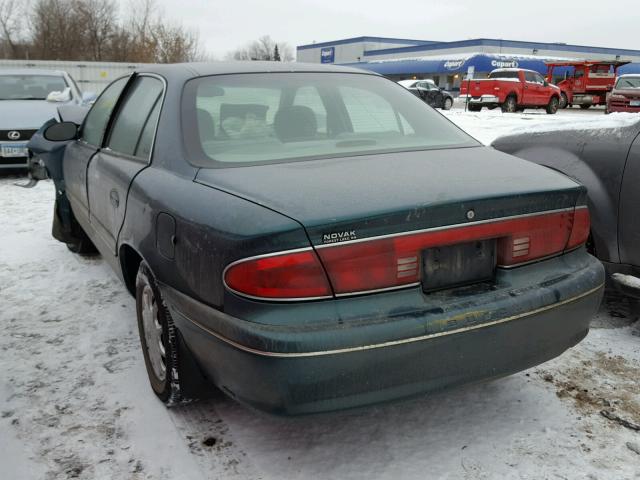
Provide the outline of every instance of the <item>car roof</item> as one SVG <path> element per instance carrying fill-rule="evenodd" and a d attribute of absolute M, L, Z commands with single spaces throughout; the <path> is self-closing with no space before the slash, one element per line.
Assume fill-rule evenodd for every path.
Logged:
<path fill-rule="evenodd" d="M 0 71 L 0 76 L 9 75 L 29 75 L 60 76 L 65 76 L 67 72 L 57 70 L 39 69 L 32 68 L 14 69 L 6 69 L 2 68 Z"/>
<path fill-rule="evenodd" d="M 640 73 L 635 73 L 637 74 L 627 74 L 619 75 L 618 78 L 640 78 Z"/>
<path fill-rule="evenodd" d="M 435 82 L 431 79 L 404 79 L 406 80 L 401 80 L 397 82 L 399 84 L 404 86 L 414 84 L 412 83 L 421 82 L 427 82 L 435 85 Z"/>
<path fill-rule="evenodd" d="M 135 70 L 139 73 L 155 73 L 167 76 L 188 76 L 193 77 L 228 74 L 259 73 L 286 72 L 306 72 L 329 73 L 350 73 L 379 75 L 370 71 L 349 67 L 340 66 L 290 62 L 246 61 L 230 61 L 226 62 L 190 63 L 159 65 L 150 65 Z"/>
<path fill-rule="evenodd" d="M 519 71 L 535 73 L 541 73 L 534 70 L 519 68 L 499 68 L 491 71 L 490 73 L 497 72 L 519 72 Z"/>

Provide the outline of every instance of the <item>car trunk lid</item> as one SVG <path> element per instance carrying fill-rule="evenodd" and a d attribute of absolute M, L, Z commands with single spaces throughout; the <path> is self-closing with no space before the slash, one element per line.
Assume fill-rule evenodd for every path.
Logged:
<path fill-rule="evenodd" d="M 494 265 L 478 272 L 477 277 L 483 277 L 496 263 L 511 264 L 517 261 L 543 257 L 552 241 L 559 245 L 553 253 L 561 253 L 566 246 L 571 230 L 573 211 L 585 189 L 561 174 L 485 147 L 466 148 L 373 155 L 226 169 L 203 169 L 198 172 L 196 181 L 234 194 L 288 216 L 303 225 L 329 276 L 335 294 L 346 294 L 421 283 L 424 258 L 439 258 L 462 265 L 457 278 L 446 278 L 437 284 L 449 284 L 468 277 L 470 267 L 461 257 L 472 255 L 494 255 Z M 469 244 L 474 242 L 486 243 L 436 252 L 426 252 L 428 248 Z M 367 269 L 367 282 L 348 276 Z M 540 220 L 542 212 L 551 218 Z M 527 229 L 539 229 L 531 235 Z"/>

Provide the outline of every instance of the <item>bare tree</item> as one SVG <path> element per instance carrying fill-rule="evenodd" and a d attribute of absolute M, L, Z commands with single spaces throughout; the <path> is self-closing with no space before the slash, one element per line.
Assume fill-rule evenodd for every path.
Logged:
<path fill-rule="evenodd" d="M 23 3 L 15 0 L 0 0 L 0 51 L 5 58 L 17 58 L 19 53 L 19 42 L 23 34 Z"/>
<path fill-rule="evenodd" d="M 227 55 L 227 59 L 242 60 L 285 61 L 291 61 L 294 59 L 291 47 L 287 43 L 283 42 L 276 43 L 269 35 L 265 35 L 243 47 L 239 48 Z M 278 54 L 276 59 L 276 53 Z"/>
<path fill-rule="evenodd" d="M 100 61 L 111 55 L 110 48 L 110 43 L 117 30 L 118 14 L 115 2 L 112 0 L 74 0 L 73 4 L 76 20 L 82 25 L 84 25 L 83 40 L 83 49 L 87 53 L 83 56 L 89 60 Z"/>
<path fill-rule="evenodd" d="M 166 21 L 155 0 L 129 0 L 129 15 L 121 16 L 119 0 L 33 0 L 32 8 L 22 10 L 23 0 L 0 0 L 0 56 L 17 58 L 20 49 L 29 51 L 32 58 L 58 60 L 119 61 L 147 63 L 159 63 L 191 61 L 199 57 L 199 41 L 197 33 L 181 26 Z M 28 31 L 20 21 L 28 10 Z"/>

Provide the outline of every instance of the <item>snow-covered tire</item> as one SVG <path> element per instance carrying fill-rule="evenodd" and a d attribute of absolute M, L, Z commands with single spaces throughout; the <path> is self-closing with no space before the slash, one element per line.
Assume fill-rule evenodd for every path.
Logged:
<path fill-rule="evenodd" d="M 567 95 L 563 92 L 562 91 L 561 96 L 559 103 L 559 108 L 561 109 L 565 109 L 567 108 L 569 104 Z"/>
<path fill-rule="evenodd" d="M 188 398 L 184 395 L 186 379 L 179 376 L 179 356 L 188 354 L 179 345 L 178 333 L 170 313 L 163 299 L 154 277 L 146 262 L 141 261 L 136 278 L 136 310 L 140 341 L 150 384 L 157 397 L 169 407 L 190 402 L 195 398 Z"/>
<path fill-rule="evenodd" d="M 443 110 L 449 110 L 451 109 L 453 105 L 453 101 L 451 98 L 447 97 L 446 97 L 443 102 Z"/>
<path fill-rule="evenodd" d="M 517 110 L 517 100 L 515 96 L 513 95 L 509 95 L 506 99 L 504 103 L 502 104 L 501 108 L 504 113 L 515 113 Z"/>
<path fill-rule="evenodd" d="M 547 114 L 556 114 L 558 110 L 559 106 L 559 102 L 558 97 L 554 96 L 549 100 L 548 106 L 547 104 L 546 109 Z"/>

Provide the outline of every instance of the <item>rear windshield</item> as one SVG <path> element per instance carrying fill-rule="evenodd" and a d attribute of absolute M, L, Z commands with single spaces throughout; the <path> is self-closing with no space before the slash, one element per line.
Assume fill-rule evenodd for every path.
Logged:
<path fill-rule="evenodd" d="M 617 80 L 615 87 L 617 89 L 640 89 L 640 77 L 622 77 Z"/>
<path fill-rule="evenodd" d="M 50 75 L 0 75 L 0 100 L 45 100 L 50 92 L 62 92 L 68 87 L 63 77 Z"/>
<path fill-rule="evenodd" d="M 490 73 L 488 78 L 495 79 L 514 79 L 519 80 L 519 72 L 517 71 L 494 71 Z"/>
<path fill-rule="evenodd" d="M 401 151 L 474 146 L 478 143 L 419 99 L 394 82 L 373 75 L 330 73 L 271 73 L 256 74 L 220 75 L 195 79 L 187 83 L 183 98 L 183 113 L 185 142 L 193 164 L 204 167 L 258 164 Z"/>

